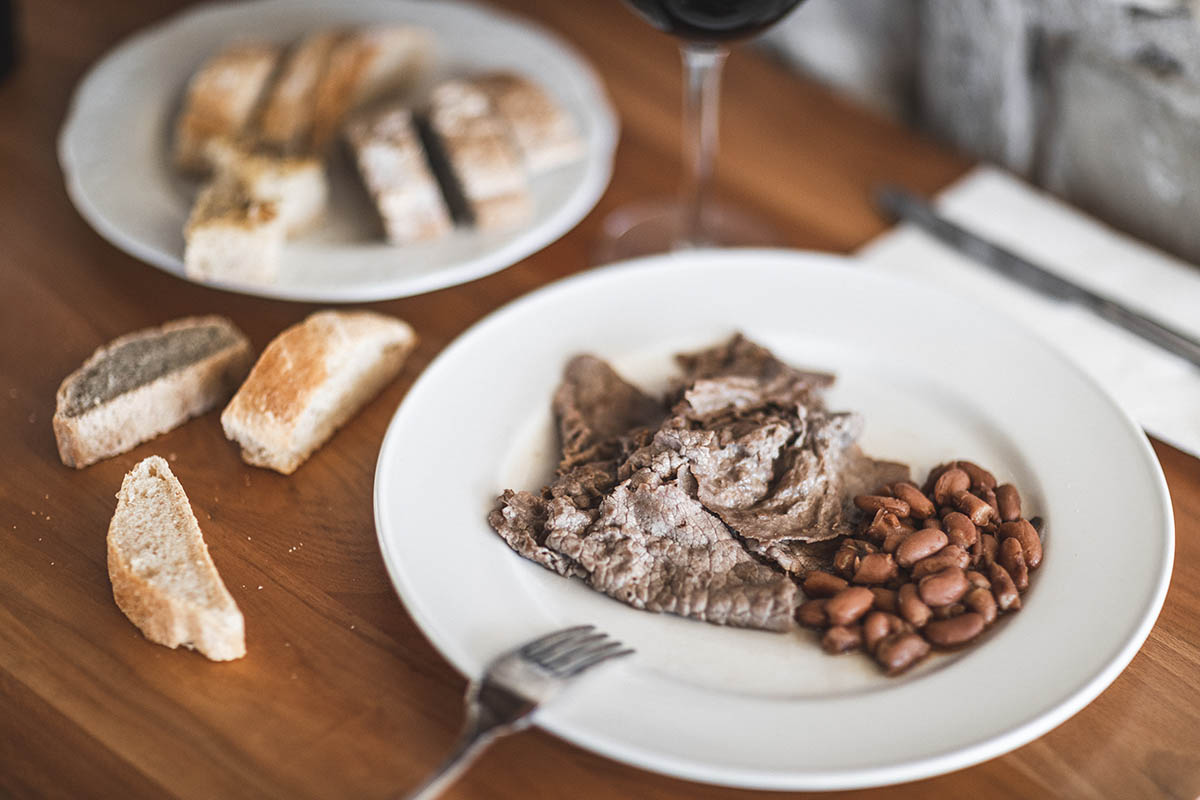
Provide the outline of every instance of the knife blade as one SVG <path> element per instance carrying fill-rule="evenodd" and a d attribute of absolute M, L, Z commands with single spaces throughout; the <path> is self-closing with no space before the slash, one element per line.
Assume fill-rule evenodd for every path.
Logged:
<path fill-rule="evenodd" d="M 885 185 L 875 191 L 875 200 L 880 209 L 894 219 L 911 223 L 943 243 L 1002 275 L 1059 301 L 1076 303 L 1108 321 L 1200 367 L 1200 341 L 1165 324 L 1109 298 L 1070 281 L 1037 265 L 1025 258 L 962 227 L 940 215 L 925 201 L 904 189 Z"/>

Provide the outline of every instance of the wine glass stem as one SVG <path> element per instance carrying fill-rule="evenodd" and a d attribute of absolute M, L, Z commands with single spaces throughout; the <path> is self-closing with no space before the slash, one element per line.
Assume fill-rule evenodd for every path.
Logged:
<path fill-rule="evenodd" d="M 683 211 L 682 227 L 676 249 L 695 247 L 709 243 L 703 229 L 703 211 L 712 177 L 718 141 L 718 122 L 721 73 L 729 49 L 721 46 L 689 43 L 680 46 L 684 69 L 683 125 L 684 178 L 681 190 L 681 203 Z"/>

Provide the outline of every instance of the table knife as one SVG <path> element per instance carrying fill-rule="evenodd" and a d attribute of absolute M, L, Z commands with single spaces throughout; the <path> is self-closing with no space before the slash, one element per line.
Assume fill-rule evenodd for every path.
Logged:
<path fill-rule="evenodd" d="M 1113 300 L 1076 284 L 952 222 L 940 215 L 924 200 L 898 187 L 886 186 L 875 191 L 876 204 L 892 218 L 911 223 L 940 241 L 1004 276 L 1057 300 L 1077 303 L 1110 322 L 1200 367 L 1200 341 Z"/>

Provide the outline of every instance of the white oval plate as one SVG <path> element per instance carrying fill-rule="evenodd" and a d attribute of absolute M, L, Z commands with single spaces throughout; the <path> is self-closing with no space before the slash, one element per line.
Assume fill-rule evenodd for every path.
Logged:
<path fill-rule="evenodd" d="M 140 259 L 183 278 L 183 228 L 198 184 L 178 176 L 171 167 L 169 149 L 173 120 L 189 77 L 218 47 L 237 38 L 287 42 L 321 26 L 398 22 L 418 24 L 434 32 L 439 53 L 430 78 L 502 68 L 530 76 L 560 101 L 579 124 L 587 143 L 585 158 L 533 179 L 534 217 L 529 224 L 507 231 L 481 232 L 459 229 L 437 241 L 394 248 L 383 241 L 375 214 L 344 152 L 330 162 L 330 214 L 318 229 L 286 244 L 278 282 L 265 286 L 210 284 L 242 293 L 294 300 L 326 302 L 364 302 L 412 295 L 476 279 L 505 268 L 548 245 L 572 228 L 593 208 L 609 182 L 618 135 L 616 118 L 598 77 L 577 52 L 548 31 L 510 15 L 462 2 L 403 0 L 263 0 L 251 3 L 201 5 L 130 37 L 100 60 L 79 85 L 59 139 L 59 158 L 71 199 L 87 222 L 114 245 Z"/>
<path fill-rule="evenodd" d="M 1082 708 L 1117 677 L 1148 635 L 1166 594 L 1174 547 L 1170 502 L 1161 470 L 1144 435 L 1091 380 L 1055 351 L 1016 324 L 936 288 L 854 269 L 854 262 L 826 255 L 777 251 L 714 251 L 653 258 L 586 273 L 543 288 L 497 311 L 462 335 L 429 366 L 398 409 L 382 446 L 375 483 L 376 520 L 383 557 L 404 604 L 436 647 L 463 673 L 475 676 L 500 651 L 559 626 L 589 622 L 637 648 L 636 655 L 593 673 L 538 715 L 539 725 L 583 747 L 641 767 L 705 782 L 775 789 L 843 789 L 912 780 L 960 768 L 996 756 L 1040 736 Z M 934 464 L 957 456 L 975 460 L 1022 489 L 1026 511 L 1046 518 L 1046 555 L 1019 613 L 1003 619 L 977 647 L 928 660 L 904 677 L 888 679 L 864 656 L 825 656 L 811 633 L 776 634 L 727 628 L 637 611 L 519 557 L 488 527 L 485 517 L 503 488 L 539 489 L 551 475 L 557 454 L 549 399 L 569 355 L 595 352 L 643 387 L 659 389 L 672 371 L 671 353 L 716 343 L 739 329 L 792 364 L 837 372 L 830 406 L 864 412 L 866 452 L 908 462 L 921 477 Z"/>

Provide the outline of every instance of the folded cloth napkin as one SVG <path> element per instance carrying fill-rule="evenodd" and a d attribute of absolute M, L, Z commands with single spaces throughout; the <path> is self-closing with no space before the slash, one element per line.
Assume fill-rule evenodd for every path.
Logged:
<path fill-rule="evenodd" d="M 1095 377 L 1130 415 L 1152 435 L 1196 456 L 1200 456 L 1200 369 L 1073 304 L 1056 302 L 998 274 L 905 223 L 865 245 L 858 254 L 868 268 L 929 281 L 992 305 L 1025 324 Z M 1200 338 L 1200 269 L 1116 232 L 1007 173 L 988 167 L 979 167 L 938 195 L 934 205 L 949 219 L 1063 277 L 1109 297 L 1196 338 Z"/>

